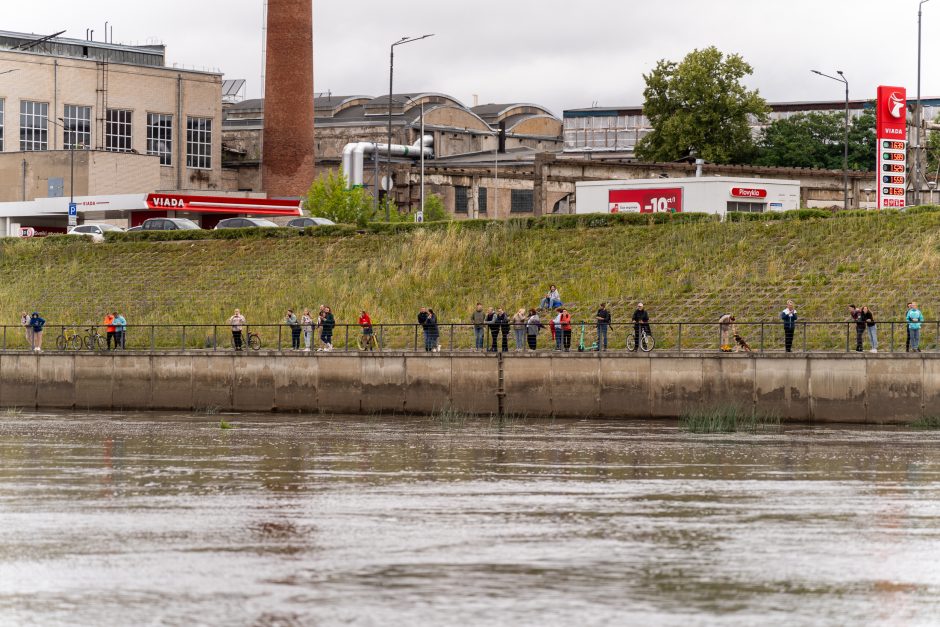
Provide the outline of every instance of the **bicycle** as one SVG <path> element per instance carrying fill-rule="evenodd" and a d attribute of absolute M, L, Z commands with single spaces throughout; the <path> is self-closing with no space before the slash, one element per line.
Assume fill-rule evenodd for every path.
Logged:
<path fill-rule="evenodd" d="M 357 340 L 357 345 L 360 351 L 374 351 L 378 346 L 378 342 L 374 333 L 370 326 L 368 334 L 364 328 L 363 332 Z"/>
<path fill-rule="evenodd" d="M 258 333 L 255 333 L 246 328 L 243 334 L 243 346 L 244 346 L 253 351 L 259 351 L 262 347 L 262 342 Z"/>
<path fill-rule="evenodd" d="M 107 345 L 105 337 L 101 335 L 97 328 L 98 327 L 90 327 L 86 330 L 89 334 L 83 337 L 83 345 L 88 350 L 92 350 L 103 351 L 107 349 Z"/>
<path fill-rule="evenodd" d="M 80 350 L 83 345 L 82 335 L 73 329 L 67 329 L 63 328 L 61 333 L 56 340 L 56 346 L 59 351 L 72 350 Z"/>
<path fill-rule="evenodd" d="M 649 353 L 655 348 L 655 341 L 652 335 L 647 332 L 645 325 L 640 325 L 640 337 L 639 348 L 644 352 Z M 627 336 L 626 346 L 628 351 L 637 352 L 637 340 L 634 332 Z"/>

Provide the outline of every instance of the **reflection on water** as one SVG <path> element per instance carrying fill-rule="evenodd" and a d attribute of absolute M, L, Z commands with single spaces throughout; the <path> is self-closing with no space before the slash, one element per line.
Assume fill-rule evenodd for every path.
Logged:
<path fill-rule="evenodd" d="M 239 427 L 224 432 L 212 416 L 99 415 L 0 416 L 0 624 L 75 624 L 441 625 L 446 624 L 665 624 L 853 623 L 930 624 L 940 613 L 940 434 L 885 430 L 790 428 L 764 435 L 696 436 L 681 434 L 669 423 L 535 422 L 499 426 L 486 421 L 447 426 L 429 419 L 226 417 Z"/>

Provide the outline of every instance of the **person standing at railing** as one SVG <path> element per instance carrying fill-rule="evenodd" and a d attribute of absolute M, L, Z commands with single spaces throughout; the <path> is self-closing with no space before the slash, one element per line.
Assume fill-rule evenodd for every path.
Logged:
<path fill-rule="evenodd" d="M 438 343 L 439 339 L 439 331 L 438 322 L 436 314 L 432 308 L 427 308 L 425 320 L 423 324 L 425 332 L 425 348 L 426 352 L 437 352 L 439 349 Z"/>
<path fill-rule="evenodd" d="M 509 317 L 502 308 L 497 308 L 493 321 L 492 330 L 493 334 L 492 347 L 493 352 L 496 352 L 500 333 L 502 333 L 502 339 L 500 347 L 501 352 L 508 352 L 508 334 L 510 326 L 510 321 Z"/>
<path fill-rule="evenodd" d="M 863 322 L 865 322 L 871 346 L 871 353 L 878 353 L 877 325 L 872 312 L 869 307 L 863 306 L 861 309 Z"/>
<path fill-rule="evenodd" d="M 632 321 L 634 324 L 634 336 L 636 339 L 636 346 L 633 350 L 638 350 L 641 345 L 641 330 L 652 339 L 649 314 L 644 305 L 641 301 L 632 315 Z"/>
<path fill-rule="evenodd" d="M 910 327 L 907 325 L 905 325 L 906 331 L 906 352 L 911 352 L 911 336 Z M 906 308 L 905 317 L 905 321 L 913 308 L 913 303 L 908 301 Z"/>
<path fill-rule="evenodd" d="M 362 331 L 364 337 L 370 340 L 374 332 L 371 319 L 366 310 L 361 310 L 360 315 L 358 319 L 358 323 Z M 367 344 L 369 352 L 373 350 L 374 343 L 370 343 Z"/>
<path fill-rule="evenodd" d="M 572 330 L 570 313 L 564 308 L 562 307 L 559 320 L 561 328 L 563 339 L 564 352 L 570 352 Z"/>
<path fill-rule="evenodd" d="M 491 345 L 490 352 L 496 352 L 498 331 L 496 328 L 496 312 L 494 308 L 490 307 L 487 311 L 486 315 L 484 319 L 486 327 L 489 333 L 489 338 Z"/>
<path fill-rule="evenodd" d="M 301 328 L 299 320 L 292 309 L 288 309 L 285 318 L 285 324 L 289 327 L 291 334 L 292 350 L 300 350 Z"/>
<path fill-rule="evenodd" d="M 521 307 L 513 317 L 512 321 L 515 343 L 515 351 L 522 351 L 525 349 L 526 341 L 526 325 L 528 317 L 525 309 Z"/>
<path fill-rule="evenodd" d="M 321 327 L 321 340 L 324 345 L 324 350 L 329 351 L 333 351 L 332 338 L 334 329 L 336 324 L 335 317 L 330 306 L 324 306 Z"/>
<path fill-rule="evenodd" d="M 42 348 L 42 339 L 44 326 L 46 322 L 40 315 L 38 312 L 33 312 L 30 318 L 31 340 L 34 352 L 41 352 Z"/>
<path fill-rule="evenodd" d="M 471 315 L 471 322 L 473 326 L 475 341 L 475 348 L 478 350 L 483 350 L 485 346 L 484 341 L 486 317 L 482 303 L 477 303 L 476 308 Z"/>
<path fill-rule="evenodd" d="M 108 313 L 104 318 L 102 325 L 105 326 L 107 341 L 107 349 L 112 351 L 112 344 L 115 340 L 115 330 L 114 321 L 115 313 Z M 115 349 L 116 347 L 116 341 L 115 343 Z"/>
<path fill-rule="evenodd" d="M 596 314 L 598 342 L 598 350 L 606 351 L 608 347 L 608 331 L 612 321 L 611 313 L 606 303 L 601 303 L 600 307 Z"/>
<path fill-rule="evenodd" d="M 231 329 L 233 341 L 233 346 L 235 351 L 242 351 L 243 339 L 242 335 L 243 331 L 243 327 L 247 324 L 247 320 L 241 313 L 239 309 L 235 309 L 233 315 L 226 321 L 231 325 Z"/>
<path fill-rule="evenodd" d="M 427 325 L 428 313 L 428 308 L 424 307 L 421 307 L 418 314 L 417 319 L 418 323 L 421 328 L 424 346 L 426 351 L 428 351 L 429 342 Z"/>
<path fill-rule="evenodd" d="M 849 306 L 849 312 L 852 319 L 856 325 L 856 352 L 863 352 L 863 340 L 866 330 L 866 323 L 862 313 L 862 309 L 853 304 Z"/>
<path fill-rule="evenodd" d="M 127 322 L 122 313 L 116 311 L 114 313 L 115 339 L 115 348 L 125 349 L 126 330 Z"/>
<path fill-rule="evenodd" d="M 798 317 L 793 300 L 788 300 L 786 308 L 781 312 L 780 317 L 783 323 L 785 338 L 785 351 L 788 353 L 792 352 L 792 345 Z"/>
<path fill-rule="evenodd" d="M 728 313 L 721 316 L 718 321 L 720 334 L 720 351 L 727 353 L 732 352 L 733 347 L 732 342 L 732 335 L 735 318 L 732 314 Z"/>
<path fill-rule="evenodd" d="M 921 328 L 924 318 L 916 302 L 912 302 L 910 311 L 909 309 L 906 319 L 908 323 L 908 328 L 910 332 L 910 339 L 911 352 L 921 353 L 920 347 Z"/>
<path fill-rule="evenodd" d="M 534 351 L 537 347 L 537 337 L 543 325 L 541 323 L 536 309 L 530 309 L 528 318 L 526 324 L 526 329 L 528 348 Z"/>
<path fill-rule="evenodd" d="M 304 352 L 310 352 L 314 330 L 314 320 L 309 309 L 305 308 L 302 314 L 301 321 L 300 319 L 303 334 L 304 346 Z"/>
<path fill-rule="evenodd" d="M 556 314 L 550 323 L 551 325 L 553 337 L 555 341 L 555 351 L 563 351 L 563 341 L 564 335 L 561 326 L 562 309 L 558 308 Z"/>
<path fill-rule="evenodd" d="M 21 313 L 21 324 L 24 329 L 25 338 L 29 347 L 33 346 L 32 332 L 30 324 L 30 315 L 25 311 Z"/>

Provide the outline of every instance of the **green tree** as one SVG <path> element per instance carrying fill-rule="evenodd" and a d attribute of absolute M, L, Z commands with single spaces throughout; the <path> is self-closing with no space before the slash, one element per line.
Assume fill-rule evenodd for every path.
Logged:
<path fill-rule="evenodd" d="M 844 114 L 840 112 L 812 112 L 792 116 L 786 119 L 776 120 L 762 131 L 759 143 L 759 153 L 754 162 L 758 165 L 777 167 L 799 167 L 841 170 L 843 166 L 845 134 Z M 873 109 L 867 109 L 849 123 L 849 169 L 868 171 L 874 170 L 876 157 L 875 116 Z"/>
<path fill-rule="evenodd" d="M 673 161 L 687 156 L 693 148 L 699 157 L 714 163 L 738 163 L 748 160 L 754 153 L 754 142 L 750 127 L 752 118 L 764 122 L 768 111 L 767 104 L 756 90 L 750 91 L 740 81 L 753 73 L 753 68 L 738 54 L 725 55 L 714 47 L 690 52 L 681 63 L 664 60 L 659 61 L 651 73 L 643 75 L 646 82 L 644 110 L 653 130 L 637 146 L 637 157 L 649 161 Z"/>
<path fill-rule="evenodd" d="M 446 209 L 444 202 L 441 196 L 436 194 L 431 194 L 426 196 L 424 206 L 424 220 L 427 222 L 446 221 L 451 219 L 451 215 Z"/>
<path fill-rule="evenodd" d="M 307 194 L 305 207 L 310 216 L 326 218 L 338 223 L 358 224 L 363 225 L 374 219 L 374 212 L 372 199 L 363 188 L 347 189 L 346 178 L 340 173 L 332 171 L 320 176 L 311 186 Z"/>

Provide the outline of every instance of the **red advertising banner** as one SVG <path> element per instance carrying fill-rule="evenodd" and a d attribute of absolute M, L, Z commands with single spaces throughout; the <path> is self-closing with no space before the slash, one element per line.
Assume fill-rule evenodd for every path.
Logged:
<path fill-rule="evenodd" d="M 609 194 L 609 213 L 679 213 L 683 211 L 682 202 L 683 190 L 679 188 L 659 188 L 655 189 L 610 190 Z"/>
<path fill-rule="evenodd" d="M 740 188 L 736 187 L 731 190 L 731 196 L 738 198 L 755 198 L 762 199 L 767 198 L 768 194 L 767 189 L 753 188 Z"/>
<path fill-rule="evenodd" d="M 877 111 L 877 129 L 878 205 L 878 209 L 895 208 L 904 208 L 906 204 L 907 174 L 907 108 L 906 89 L 902 87 L 880 86 L 878 90 Z"/>

